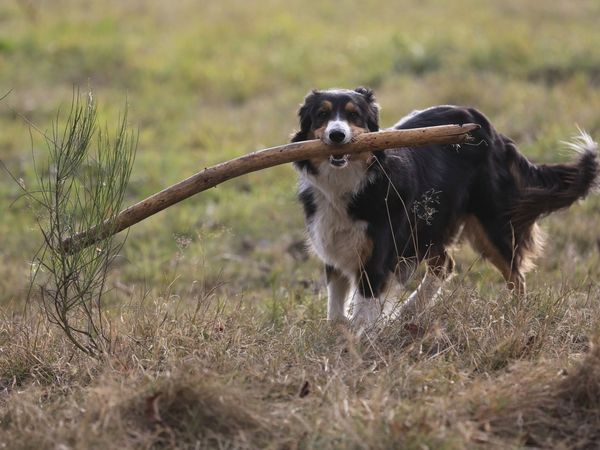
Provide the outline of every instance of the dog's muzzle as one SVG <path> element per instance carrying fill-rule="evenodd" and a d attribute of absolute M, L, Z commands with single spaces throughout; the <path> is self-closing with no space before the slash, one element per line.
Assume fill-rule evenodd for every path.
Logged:
<path fill-rule="evenodd" d="M 329 122 L 326 128 L 322 139 L 326 144 L 331 145 L 341 145 L 349 143 L 352 139 L 352 131 L 349 125 L 346 121 L 342 120 L 334 120 Z"/>
<path fill-rule="evenodd" d="M 347 144 L 352 140 L 352 133 L 347 121 L 336 120 L 329 123 L 322 139 L 327 145 L 333 145 L 335 146 Z M 331 155 L 328 162 L 334 167 L 339 168 L 345 167 L 348 163 L 350 154 L 337 156 Z"/>

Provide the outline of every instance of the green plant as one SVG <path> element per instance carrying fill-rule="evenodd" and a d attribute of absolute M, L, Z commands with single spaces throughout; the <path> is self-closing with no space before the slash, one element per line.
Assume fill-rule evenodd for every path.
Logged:
<path fill-rule="evenodd" d="M 96 105 L 91 92 L 84 101 L 77 92 L 73 98 L 70 111 L 64 125 L 60 126 L 60 112 L 54 122 L 50 135 L 44 134 L 49 153 L 48 164 L 41 166 L 35 163 L 35 172 L 38 188 L 34 190 L 25 190 L 26 196 L 32 201 L 39 228 L 43 236 L 43 245 L 34 257 L 32 286 L 38 286 L 42 308 L 50 322 L 60 327 L 75 346 L 89 355 L 97 355 L 108 351 L 111 345 L 110 322 L 103 313 L 103 298 L 106 288 L 106 279 L 112 262 L 119 252 L 124 240 L 111 237 L 102 240 L 99 244 L 72 254 L 67 254 L 60 244 L 70 235 L 89 228 L 110 218 L 120 211 L 133 163 L 137 141 L 136 134 L 128 129 L 126 111 L 121 118 L 115 135 L 111 138 L 107 129 L 98 129 Z"/>

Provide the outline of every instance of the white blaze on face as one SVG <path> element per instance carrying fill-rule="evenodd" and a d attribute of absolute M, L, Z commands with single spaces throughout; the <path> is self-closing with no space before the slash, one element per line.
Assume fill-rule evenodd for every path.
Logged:
<path fill-rule="evenodd" d="M 334 120 L 329 121 L 324 133 L 323 141 L 328 145 L 337 145 L 346 144 L 350 142 L 352 138 L 352 132 L 350 126 L 346 120 L 341 120 L 338 114 Z"/>

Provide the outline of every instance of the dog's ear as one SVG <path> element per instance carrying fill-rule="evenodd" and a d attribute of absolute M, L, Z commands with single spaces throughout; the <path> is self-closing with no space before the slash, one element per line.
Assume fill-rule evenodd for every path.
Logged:
<path fill-rule="evenodd" d="M 354 90 L 358 93 L 361 94 L 367 103 L 368 107 L 367 124 L 369 131 L 379 131 L 379 106 L 376 102 L 373 90 L 363 87 L 359 87 Z"/>
<path fill-rule="evenodd" d="M 374 93 L 371 89 L 360 86 L 355 89 L 355 91 L 363 96 L 367 102 L 367 103 L 371 103 L 375 101 Z"/>
<path fill-rule="evenodd" d="M 293 135 L 290 142 L 298 142 L 308 140 L 308 134 L 310 133 L 312 124 L 311 113 L 312 108 L 316 100 L 318 94 L 318 90 L 312 90 L 305 98 L 303 104 L 298 111 L 298 115 L 300 123 L 300 130 Z"/>

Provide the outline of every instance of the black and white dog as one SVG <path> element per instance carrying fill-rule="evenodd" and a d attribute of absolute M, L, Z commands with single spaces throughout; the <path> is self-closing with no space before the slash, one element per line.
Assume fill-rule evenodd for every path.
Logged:
<path fill-rule="evenodd" d="M 447 250 L 462 235 L 501 272 L 510 290 L 525 293 L 525 273 L 532 268 L 534 258 L 540 254 L 543 239 L 535 220 L 546 214 L 567 207 L 590 192 L 598 178 L 597 144 L 584 131 L 569 145 L 580 154 L 578 160 L 569 164 L 535 165 L 520 154 L 512 141 L 495 130 L 485 116 L 476 109 L 452 106 L 437 106 L 421 111 L 416 111 L 401 119 L 393 128 L 402 129 L 449 124 L 475 123 L 480 125 L 469 146 L 435 145 L 418 148 L 399 148 L 337 157 L 327 156 L 293 163 L 300 174 L 299 197 L 304 207 L 310 246 L 325 264 L 328 295 L 328 320 L 345 318 L 348 298 L 352 299 L 352 321 L 362 328 L 372 324 L 390 307 L 381 297 L 391 281 L 406 282 L 422 260 L 427 264 L 426 276 L 402 307 L 401 312 L 419 312 L 438 294 L 444 280 L 452 273 L 454 263 Z M 292 138 L 292 142 L 319 139 L 332 146 L 347 144 L 360 133 L 379 131 L 379 111 L 372 91 L 364 87 L 353 90 L 316 90 L 309 93 L 299 111 L 300 129 Z"/>

